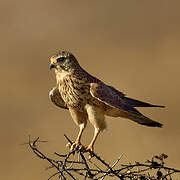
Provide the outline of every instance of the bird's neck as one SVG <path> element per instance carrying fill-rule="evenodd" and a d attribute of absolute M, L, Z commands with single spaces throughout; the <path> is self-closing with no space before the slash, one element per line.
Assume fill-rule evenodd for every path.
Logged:
<path fill-rule="evenodd" d="M 62 70 L 63 71 L 56 71 L 56 76 L 57 84 L 58 84 L 64 81 L 65 78 L 71 74 L 66 71 Z"/>
<path fill-rule="evenodd" d="M 79 77 L 83 77 L 87 76 L 88 73 L 79 65 L 80 66 L 75 67 L 77 68 L 73 68 L 66 70 L 68 69 L 61 69 L 55 70 L 56 76 L 57 78 L 57 76 L 60 77 L 64 77 L 68 75 L 69 76 Z"/>

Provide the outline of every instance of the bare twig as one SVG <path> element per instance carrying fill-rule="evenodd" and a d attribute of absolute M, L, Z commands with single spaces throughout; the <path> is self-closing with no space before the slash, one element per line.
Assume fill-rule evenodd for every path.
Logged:
<path fill-rule="evenodd" d="M 29 137 L 29 143 L 28 141 L 29 146 L 32 150 L 35 155 L 40 158 L 47 161 L 50 165 L 46 170 L 52 168 L 56 168 L 54 169 L 58 170 L 47 179 L 49 180 L 57 176 L 60 177 L 57 179 L 68 180 L 70 179 L 77 180 L 84 178 L 84 180 L 88 179 L 99 180 L 97 179 L 104 180 L 107 176 L 109 180 L 110 179 L 115 179 L 127 180 L 131 179 L 136 180 L 140 179 L 143 180 L 173 180 L 172 175 L 176 173 L 180 173 L 180 170 L 173 168 L 165 166 L 165 162 L 164 161 L 168 156 L 164 154 L 157 156 L 153 156 L 151 160 L 148 160 L 144 163 L 135 162 L 134 164 L 123 165 L 121 164 L 119 169 L 115 166 L 121 161 L 122 155 L 118 157 L 118 158 L 111 166 L 100 156 L 93 152 L 90 154 L 93 158 L 92 157 L 90 161 L 86 156 L 80 147 L 76 147 L 73 151 L 71 151 L 66 154 L 61 154 L 56 152 L 54 153 L 58 158 L 58 160 L 53 160 L 55 159 L 50 158 L 39 150 L 37 146 L 39 142 L 47 142 L 45 141 L 41 141 L 38 136 L 33 142 Z M 72 145 L 73 143 L 70 138 L 64 135 L 68 142 Z M 80 160 L 75 160 L 76 156 L 80 156 Z M 96 159 L 95 163 L 93 159 Z M 28 143 L 23 143 L 26 144 Z"/>

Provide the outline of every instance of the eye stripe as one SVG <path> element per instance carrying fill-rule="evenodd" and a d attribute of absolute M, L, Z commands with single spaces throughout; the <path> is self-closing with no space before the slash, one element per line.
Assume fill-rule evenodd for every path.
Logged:
<path fill-rule="evenodd" d="M 58 59 L 55 61 L 60 62 L 61 62 L 65 60 L 65 57 L 61 56 L 63 57 L 56 58 Z"/>

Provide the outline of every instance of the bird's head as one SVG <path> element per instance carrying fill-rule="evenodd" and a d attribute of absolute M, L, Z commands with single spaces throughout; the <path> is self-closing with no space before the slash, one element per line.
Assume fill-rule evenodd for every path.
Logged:
<path fill-rule="evenodd" d="M 73 54 L 67 51 L 60 51 L 55 55 L 53 55 L 50 59 L 50 69 L 54 69 L 53 68 L 57 70 L 58 71 L 64 70 L 65 71 L 72 71 L 76 69 L 76 68 L 80 66 L 79 65 L 76 59 Z"/>

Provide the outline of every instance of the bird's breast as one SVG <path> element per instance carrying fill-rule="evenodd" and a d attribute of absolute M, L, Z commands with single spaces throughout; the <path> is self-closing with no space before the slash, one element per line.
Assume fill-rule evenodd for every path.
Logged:
<path fill-rule="evenodd" d="M 68 75 L 65 76 L 60 78 L 58 83 L 59 85 L 59 90 L 62 97 L 64 101 L 67 105 L 67 106 L 75 108 L 82 111 L 84 108 L 84 107 L 88 102 L 91 97 L 90 92 L 90 87 L 88 83 L 83 79 L 75 77 Z"/>

